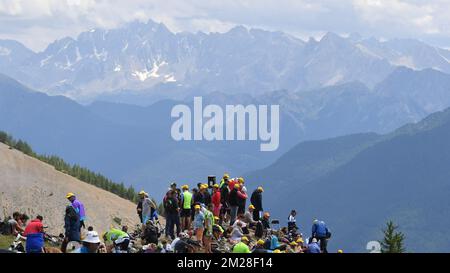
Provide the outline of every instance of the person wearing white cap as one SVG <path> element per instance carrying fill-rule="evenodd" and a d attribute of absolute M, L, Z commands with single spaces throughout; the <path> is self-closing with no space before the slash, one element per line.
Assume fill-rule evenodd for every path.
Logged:
<path fill-rule="evenodd" d="M 82 247 L 71 253 L 98 253 L 99 251 L 100 245 L 101 243 L 99 235 L 96 231 L 88 231 L 85 238 L 82 241 Z"/>

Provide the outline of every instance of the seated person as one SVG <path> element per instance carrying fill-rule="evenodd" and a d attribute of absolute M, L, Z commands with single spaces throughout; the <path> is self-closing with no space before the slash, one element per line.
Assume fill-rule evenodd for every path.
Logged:
<path fill-rule="evenodd" d="M 252 205 L 250 205 L 248 209 L 243 216 L 243 220 L 249 227 L 250 228 L 255 228 L 258 221 L 255 221 L 253 218 L 253 213 L 255 209 L 256 208 Z"/>
<path fill-rule="evenodd" d="M 18 212 L 14 212 L 13 214 L 13 218 L 9 220 L 8 221 L 8 222 L 10 233 L 11 234 L 15 236 L 16 236 L 23 233 L 24 232 L 22 218 L 21 220 L 22 215 Z"/>
<path fill-rule="evenodd" d="M 109 244 L 111 249 L 114 248 L 115 251 L 121 253 L 119 252 L 124 252 L 128 251 L 128 248 L 130 241 L 129 235 L 125 232 L 121 230 L 112 228 L 112 229 L 107 232 L 103 235 L 103 237 L 105 244 Z"/>
<path fill-rule="evenodd" d="M 247 223 L 245 222 L 244 217 L 243 215 L 239 215 L 238 218 L 233 225 L 233 228 L 235 228 L 239 222 L 240 224 L 240 226 L 244 234 L 247 235 L 250 233 L 248 227 L 247 228 Z"/>

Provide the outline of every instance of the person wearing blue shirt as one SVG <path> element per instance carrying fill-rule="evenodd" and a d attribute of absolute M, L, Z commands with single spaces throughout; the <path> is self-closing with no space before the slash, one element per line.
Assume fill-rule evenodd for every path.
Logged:
<path fill-rule="evenodd" d="M 327 248 L 328 239 L 332 236 L 324 221 L 320 221 L 316 219 L 313 223 L 312 230 L 312 238 L 313 238 L 317 239 L 320 243 L 320 248 L 323 253 L 328 253 Z"/>
<path fill-rule="evenodd" d="M 307 254 L 308 253 L 316 254 L 321 253 L 321 250 L 319 246 L 316 238 L 313 238 L 310 244 L 308 244 L 307 250 Z"/>

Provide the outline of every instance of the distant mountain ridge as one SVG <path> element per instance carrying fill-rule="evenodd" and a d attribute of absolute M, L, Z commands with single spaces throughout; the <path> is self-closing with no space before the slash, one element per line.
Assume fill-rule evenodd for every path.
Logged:
<path fill-rule="evenodd" d="M 29 143 L 41 154 L 57 154 L 72 163 L 81 164 L 106 175 L 116 181 L 122 181 L 139 187 L 152 186 L 156 194 L 164 192 L 168 181 L 202 181 L 205 173 L 218 175 L 225 170 L 232 173 L 242 173 L 262 168 L 269 165 L 300 142 L 367 132 L 387 133 L 407 123 L 419 121 L 431 113 L 450 107 L 450 96 L 445 96 L 450 88 L 450 75 L 433 70 L 415 71 L 405 68 L 398 68 L 385 80 L 371 90 L 361 83 L 355 82 L 304 92 L 274 91 L 255 97 L 248 94 L 234 94 L 212 93 L 203 97 L 204 103 L 224 106 L 230 104 L 280 105 L 280 148 L 276 152 L 264 153 L 259 151 L 259 143 L 246 141 L 242 142 L 176 142 L 171 138 L 170 131 L 173 121 L 170 116 L 172 107 L 181 103 L 192 106 L 192 98 L 183 100 L 163 100 L 146 107 L 105 102 L 96 102 L 90 105 L 81 105 L 63 96 L 51 96 L 33 91 L 8 77 L 0 76 L 0 128 Z M 232 161 L 228 155 L 233 155 Z M 178 171 L 173 171 L 175 165 Z"/>
<path fill-rule="evenodd" d="M 312 39 L 304 41 L 284 33 L 236 27 L 225 33 L 173 33 L 163 25 L 150 20 L 146 23 L 134 22 L 117 29 L 107 30 L 96 29 L 82 33 L 74 39 L 69 37 L 58 40 L 48 46 L 43 52 L 35 53 L 14 41 L 0 41 L 0 72 L 8 75 L 33 88 L 52 94 L 62 94 L 83 102 L 95 100 L 104 96 L 113 96 L 127 98 L 127 94 L 144 94 L 154 102 L 162 98 L 179 99 L 194 95 L 202 95 L 214 92 L 233 94 L 245 93 L 255 95 L 282 89 L 297 92 L 357 81 L 371 87 L 382 81 L 400 65 L 417 70 L 430 68 L 450 74 L 450 51 L 434 47 L 415 40 L 400 39 L 382 42 L 373 38 L 366 39 L 354 34 L 346 38 L 330 32 L 319 41 Z"/>

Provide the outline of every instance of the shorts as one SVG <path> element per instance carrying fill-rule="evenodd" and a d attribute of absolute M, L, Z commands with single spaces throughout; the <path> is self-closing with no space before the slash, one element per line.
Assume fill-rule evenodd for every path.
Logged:
<path fill-rule="evenodd" d="M 185 218 L 190 217 L 191 217 L 191 209 L 182 209 L 181 213 L 180 214 L 181 217 L 187 217 Z"/>

